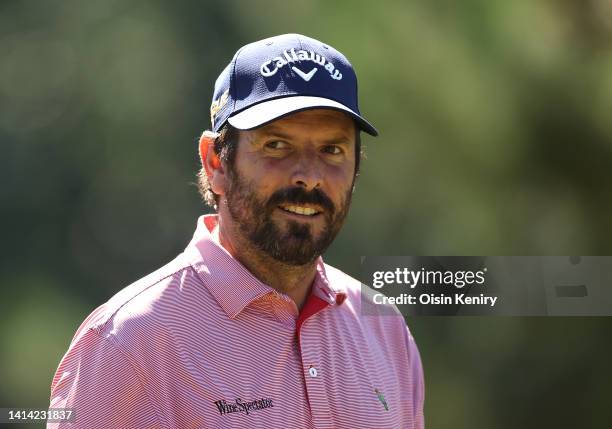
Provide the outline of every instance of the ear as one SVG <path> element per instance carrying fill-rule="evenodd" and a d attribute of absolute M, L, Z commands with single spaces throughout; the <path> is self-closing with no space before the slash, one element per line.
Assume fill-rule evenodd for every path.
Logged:
<path fill-rule="evenodd" d="M 225 187 L 225 171 L 220 159 L 214 150 L 214 144 L 215 140 L 218 136 L 218 134 L 210 131 L 204 131 L 199 142 L 199 153 L 202 165 L 208 177 L 209 182 L 211 186 L 211 190 L 216 194 L 220 195 L 224 195 Z"/>

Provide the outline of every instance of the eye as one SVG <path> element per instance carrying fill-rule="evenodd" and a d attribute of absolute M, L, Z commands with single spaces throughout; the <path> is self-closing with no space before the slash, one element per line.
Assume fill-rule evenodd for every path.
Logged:
<path fill-rule="evenodd" d="M 323 147 L 322 151 L 333 155 L 338 155 L 342 153 L 343 153 L 343 150 L 340 146 L 336 145 L 328 145 Z"/>
<path fill-rule="evenodd" d="M 289 148 L 289 144 L 287 142 L 275 140 L 276 141 L 271 141 L 264 144 L 266 145 L 264 145 L 266 149 L 277 150 L 287 149 Z"/>

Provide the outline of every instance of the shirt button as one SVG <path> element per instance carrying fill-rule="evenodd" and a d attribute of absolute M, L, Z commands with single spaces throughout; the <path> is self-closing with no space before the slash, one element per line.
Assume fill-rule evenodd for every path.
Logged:
<path fill-rule="evenodd" d="M 317 377 L 318 373 L 316 368 L 314 366 L 310 366 L 309 371 L 310 376 L 314 378 L 315 377 Z"/>

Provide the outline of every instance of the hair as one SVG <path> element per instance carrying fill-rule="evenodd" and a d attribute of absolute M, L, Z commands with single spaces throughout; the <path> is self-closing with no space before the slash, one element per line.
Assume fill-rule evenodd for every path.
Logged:
<path fill-rule="evenodd" d="M 225 163 L 229 171 L 233 171 L 238 142 L 239 130 L 227 123 L 225 124 L 220 131 L 214 141 L 213 149 L 216 155 L 219 157 L 220 161 Z M 217 210 L 219 202 L 219 196 L 212 191 L 208 177 L 204 168 L 202 167 L 197 174 L 197 183 L 199 192 L 204 202 L 211 207 Z M 363 150 L 362 152 L 360 130 L 356 123 L 355 166 L 354 180 L 358 176 L 362 157 L 365 158 Z"/>

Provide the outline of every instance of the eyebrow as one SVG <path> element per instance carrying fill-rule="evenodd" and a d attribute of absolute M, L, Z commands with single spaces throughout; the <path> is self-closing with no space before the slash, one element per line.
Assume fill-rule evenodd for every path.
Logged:
<path fill-rule="evenodd" d="M 345 145 L 349 145 L 355 141 L 351 141 L 348 137 L 343 136 L 341 137 L 337 137 L 329 139 L 324 141 L 325 144 L 330 144 Z"/>
<path fill-rule="evenodd" d="M 274 137 L 278 137 L 284 139 L 291 139 L 291 136 L 283 132 L 277 128 L 269 125 L 269 129 L 267 126 L 264 130 L 262 130 L 263 134 L 267 137 L 273 136 Z"/>
<path fill-rule="evenodd" d="M 277 137 L 282 139 L 291 140 L 292 136 L 283 132 L 275 126 L 269 125 L 263 132 L 265 137 Z M 348 145 L 352 143 L 350 137 L 342 135 L 339 135 L 323 141 L 325 144 L 329 144 Z"/>

